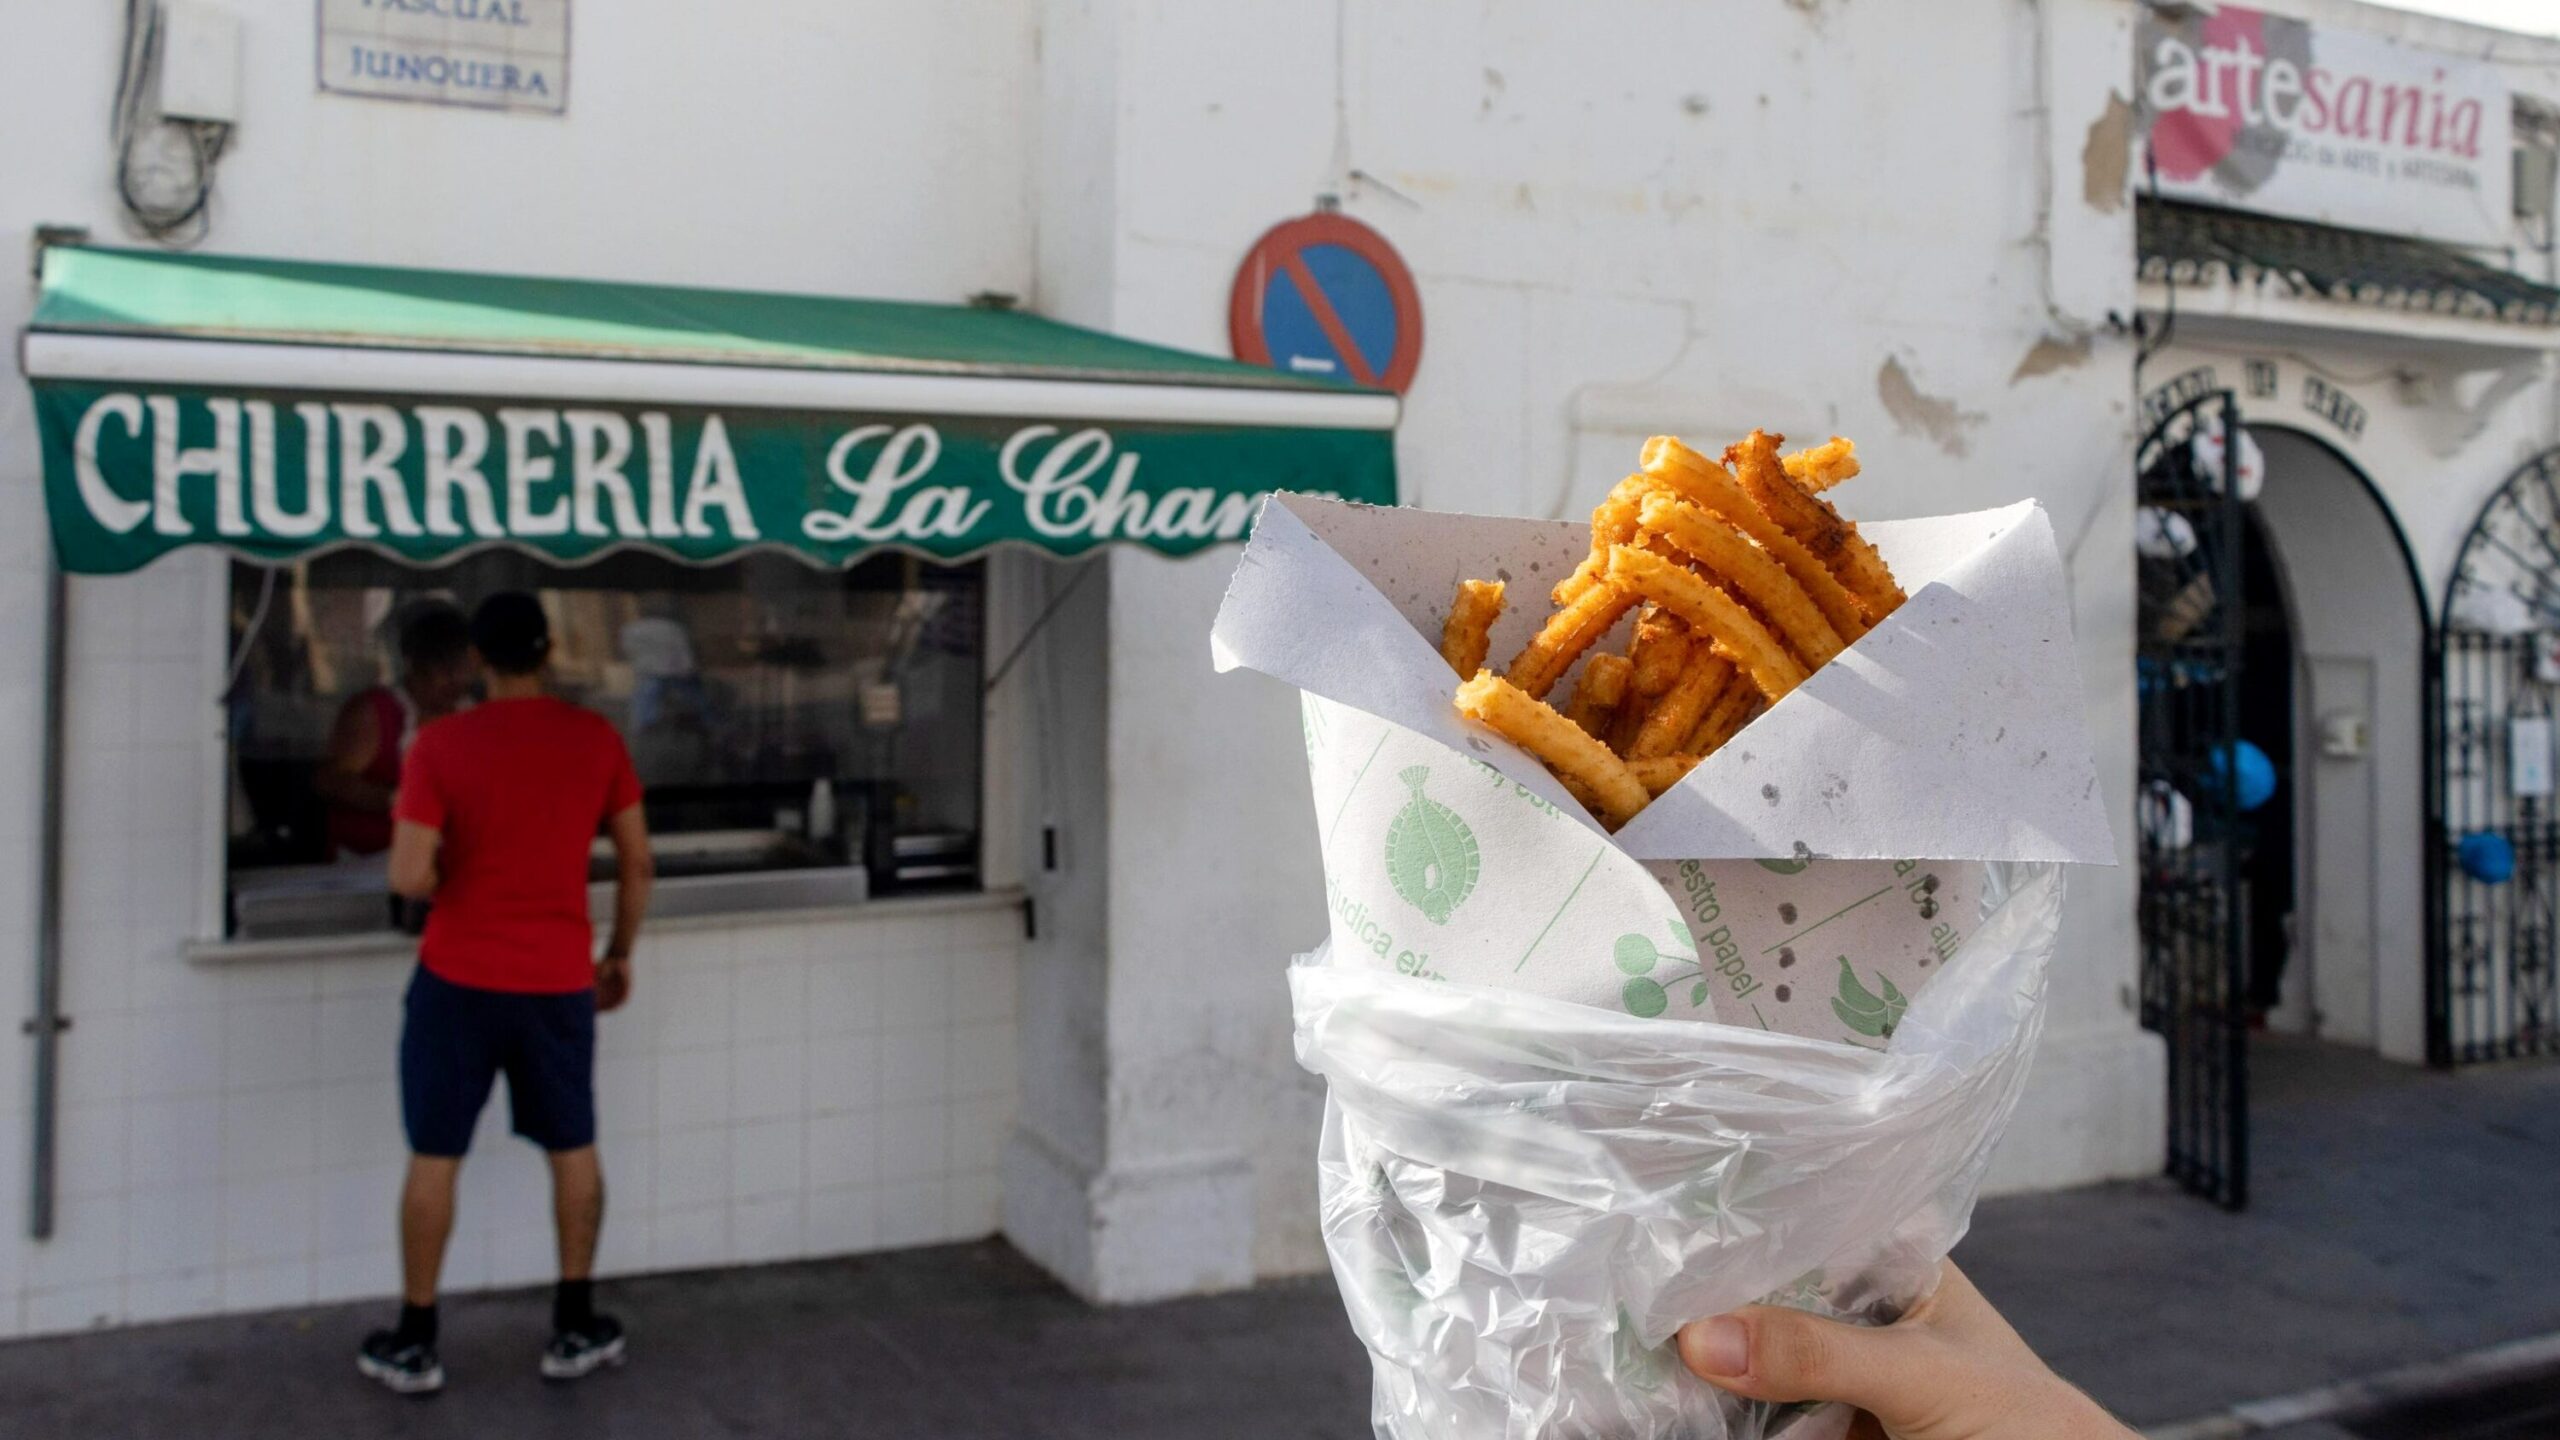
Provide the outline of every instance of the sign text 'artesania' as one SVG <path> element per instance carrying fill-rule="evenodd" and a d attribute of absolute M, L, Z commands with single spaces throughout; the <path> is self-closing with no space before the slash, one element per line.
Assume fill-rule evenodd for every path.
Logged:
<path fill-rule="evenodd" d="M 2138 42 L 2142 100 L 2149 116 L 2150 169 L 2162 194 L 2359 228 L 2476 243 L 2503 243 L 2509 223 L 2511 97 L 2495 66 L 2479 60 L 2398 44 L 2379 36 L 2223 5 L 2212 14 L 2171 21 L 2146 11 Z"/>

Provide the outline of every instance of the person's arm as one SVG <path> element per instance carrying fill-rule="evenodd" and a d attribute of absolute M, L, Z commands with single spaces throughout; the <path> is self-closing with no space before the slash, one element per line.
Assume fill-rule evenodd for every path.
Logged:
<path fill-rule="evenodd" d="M 1893 1324 L 1876 1327 L 1843 1324 L 1784 1307 L 1754 1306 L 1684 1326 L 1676 1338 L 1682 1360 L 1698 1377 L 1741 1397 L 1769 1401 L 1835 1401 L 1855 1406 L 1898 1440 L 2140 1440 L 2093 1400 L 2051 1372 L 1952 1262 L 1945 1262 L 1937 1289 Z"/>
<path fill-rule="evenodd" d="M 603 957 L 598 961 L 598 1010 L 615 1010 L 628 996 L 631 984 L 630 960 L 646 910 L 655 874 L 643 806 L 636 801 L 613 813 L 606 827 L 616 858 L 616 894 L 613 924 Z"/>
<path fill-rule="evenodd" d="M 438 775 L 437 748 L 431 736 L 422 734 L 403 765 L 401 784 L 391 804 L 395 824 L 386 867 L 386 880 L 393 894 L 412 900 L 428 900 L 440 883 L 439 857 L 447 810 Z"/>
<path fill-rule="evenodd" d="M 312 788 L 322 800 L 344 809 L 375 813 L 390 811 L 395 789 L 370 778 L 363 773 L 374 763 L 383 741 L 372 704 L 366 695 L 357 695 L 341 706 L 333 724 L 326 753 L 313 777 Z"/>
<path fill-rule="evenodd" d="M 439 882 L 437 860 L 441 842 L 441 830 L 407 818 L 401 818 L 396 823 L 387 865 L 387 881 L 392 892 L 407 899 L 424 900 L 431 897 Z"/>

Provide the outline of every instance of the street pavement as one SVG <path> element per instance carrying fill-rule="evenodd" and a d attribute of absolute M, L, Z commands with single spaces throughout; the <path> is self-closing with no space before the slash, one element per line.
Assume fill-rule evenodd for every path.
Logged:
<path fill-rule="evenodd" d="M 2560 1210 L 2546 1200 L 2560 1171 L 2560 1064 L 2531 1063 L 2440 1073 L 2392 1065 L 2358 1052 L 2264 1036 L 2253 1042 L 2250 1208 L 2234 1215 L 2184 1197 L 2159 1180 L 1985 1203 L 1957 1258 L 2051 1364 L 2129 1420 L 2146 1427 L 2560 1330 Z"/>
<path fill-rule="evenodd" d="M 1352 1440 L 1366 1435 L 1366 1365 L 1325 1279 L 1273 1283 L 1248 1293 L 1105 1311 L 1082 1306 L 1000 1242 L 851 1259 L 610 1282 L 599 1297 L 632 1325 L 633 1363 L 572 1387 L 545 1386 L 534 1373 L 548 1302 L 544 1291 L 458 1297 L 445 1305 L 446 1395 L 398 1401 L 354 1376 L 352 1345 L 388 1308 L 370 1304 L 192 1322 L 0 1345 L 0 1435 L 13 1440 L 197 1440 L 323 1434 L 516 1440 L 520 1437 L 1058 1437 L 1062 1440 Z M 2560 1162 L 2560 1064 L 2427 1074 L 2316 1046 L 2270 1040 L 2257 1046 L 2253 1207 L 2227 1215 L 2153 1181 L 1986 1202 L 1957 1257 L 2056 1367 L 2136 1424 L 2156 1425 L 2560 1329 L 2560 1211 L 2547 1202 Z M 2560 1429 L 2560 1387 L 2546 1379 L 2497 1394 L 2291 1428 L 2273 1440 L 2519 1439 Z"/>

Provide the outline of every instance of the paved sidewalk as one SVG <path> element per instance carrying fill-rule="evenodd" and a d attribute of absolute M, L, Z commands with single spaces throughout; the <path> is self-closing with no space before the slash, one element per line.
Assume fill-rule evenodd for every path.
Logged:
<path fill-rule="evenodd" d="M 454 1440 L 692 1440 L 696 1437 L 789 1437 L 793 1440 L 983 1440 L 1197 1437 L 1201 1440 L 1358 1440 L 1366 1435 L 1366 1362 L 1327 1283 L 1292 1281 L 1237 1295 L 1110 1311 L 1084 1307 L 1011 1250 L 994 1242 L 853 1259 L 608 1282 L 598 1298 L 632 1327 L 632 1363 L 570 1386 L 546 1385 L 535 1372 L 548 1321 L 547 1291 L 449 1298 L 442 1323 L 448 1390 L 422 1401 L 394 1398 L 354 1374 L 353 1344 L 390 1312 L 380 1304 L 195 1322 L 0 1347 L 0 1434 L 15 1440 L 266 1440 L 285 1436 L 450 1437 Z"/>
<path fill-rule="evenodd" d="M 0 1434 L 15 1440 L 209 1440 L 286 1435 L 657 1440 L 661 1437 L 1058 1437 L 1062 1440 L 1355 1440 L 1366 1435 L 1366 1364 L 1323 1279 L 1274 1284 L 1247 1294 L 1112 1311 L 1085 1308 L 1005 1247 L 992 1243 L 838 1261 L 612 1282 L 603 1298 L 633 1325 L 634 1364 L 571 1388 L 546 1388 L 533 1373 L 548 1296 L 528 1291 L 448 1301 L 444 1346 L 453 1387 L 431 1402 L 399 1402 L 356 1378 L 353 1342 L 388 1312 L 379 1304 L 231 1318 L 0 1346 Z M 2139 1425 L 2165 1422 L 2560 1328 L 2560 1209 L 2549 1202 L 2560 1163 L 2560 1064 L 2429 1075 L 2314 1046 L 2272 1041 L 2259 1047 L 2255 1206 L 2233 1217 L 2150 1182 L 1988 1202 L 1958 1257 L 2055 1365 Z M 2283 1432 L 2283 1440 L 2343 1440 L 2356 1430 L 2325 1425 Z"/>
<path fill-rule="evenodd" d="M 2388 1064 L 2361 1054 L 2272 1036 L 2253 1042 L 2251 1208 L 2234 1216 L 2150 1181 L 1984 1204 L 1958 1258 L 2050 1362 L 2132 1422 L 2150 1426 L 2560 1329 L 2560 1209 L 2550 1202 L 2560 1169 L 2560 1065 L 2545 1062 L 2441 1074 Z"/>

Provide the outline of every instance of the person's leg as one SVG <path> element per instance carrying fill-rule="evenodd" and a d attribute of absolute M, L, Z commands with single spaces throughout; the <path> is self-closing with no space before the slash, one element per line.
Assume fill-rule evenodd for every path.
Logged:
<path fill-rule="evenodd" d="M 592 1308 L 592 1271 L 604 1209 L 604 1185 L 597 1148 L 593 1089 L 594 995 L 590 992 L 520 997 L 524 1002 L 505 1062 L 516 1133 L 544 1148 L 551 1168 L 561 1280 L 555 1293 L 553 1338 L 542 1359 L 541 1372 L 549 1379 L 575 1379 L 623 1358 L 624 1340 L 620 1323 Z"/>
<path fill-rule="evenodd" d="M 589 1281 L 604 1211 L 605 1193 L 598 1149 L 593 1143 L 575 1149 L 547 1151 L 552 1179 L 560 1278 L 565 1282 Z"/>
<path fill-rule="evenodd" d="M 359 1370 L 402 1394 L 430 1394 L 442 1386 L 443 1374 L 436 1350 L 438 1323 L 436 1296 L 442 1261 L 453 1227 L 458 1170 L 498 1069 L 478 994 L 419 970 L 406 995 L 400 1057 L 403 1124 L 412 1152 L 399 1203 L 403 1304 L 397 1326 L 368 1335 L 359 1350 Z"/>
<path fill-rule="evenodd" d="M 411 1154 L 400 1201 L 400 1234 L 404 1304 L 431 1308 L 436 1302 L 441 1265 L 454 1222 L 456 1186 L 461 1157 Z"/>

